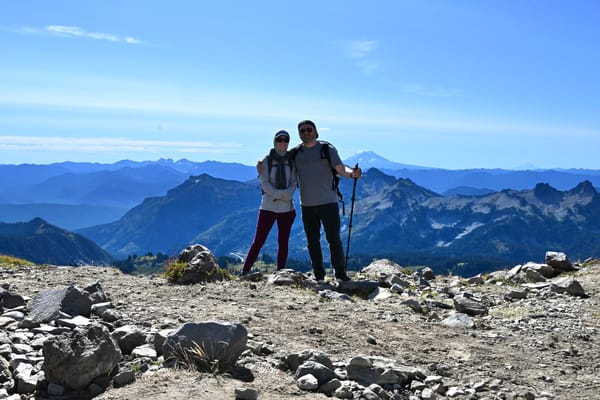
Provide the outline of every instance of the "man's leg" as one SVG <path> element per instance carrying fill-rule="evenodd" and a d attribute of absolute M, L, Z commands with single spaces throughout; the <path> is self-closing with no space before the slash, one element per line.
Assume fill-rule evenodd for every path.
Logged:
<path fill-rule="evenodd" d="M 325 275 L 325 271 L 323 267 L 323 261 L 322 252 L 320 244 L 320 233 L 321 223 L 317 213 L 318 207 L 302 207 L 302 219 L 305 233 L 307 240 L 307 245 L 315 278 L 318 280 L 324 279 Z"/>
<path fill-rule="evenodd" d="M 344 253 L 340 233 L 340 221 L 338 203 L 333 203 L 321 206 L 321 211 L 320 216 L 322 220 L 330 250 L 331 264 L 335 272 L 335 276 L 338 278 L 344 278 L 346 277 Z"/>

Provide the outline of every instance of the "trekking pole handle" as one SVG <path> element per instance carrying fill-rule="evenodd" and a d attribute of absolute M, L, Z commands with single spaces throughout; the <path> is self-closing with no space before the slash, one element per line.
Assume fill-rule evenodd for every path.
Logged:
<path fill-rule="evenodd" d="M 352 167 L 352 172 L 353 172 L 358 169 L 358 164 L 357 162 L 353 168 Z M 358 178 L 354 178 L 355 180 Z"/>
<path fill-rule="evenodd" d="M 357 181 L 358 178 L 354 177 L 353 180 L 354 178 L 353 188 L 352 199 L 354 202 L 355 197 L 355 193 Z M 358 169 L 358 163 L 356 163 L 353 169 L 353 172 Z M 354 205 L 353 203 L 352 206 Z"/>

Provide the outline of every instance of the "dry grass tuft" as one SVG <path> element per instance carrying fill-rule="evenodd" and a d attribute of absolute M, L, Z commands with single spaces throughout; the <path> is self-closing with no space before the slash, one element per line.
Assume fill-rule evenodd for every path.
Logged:
<path fill-rule="evenodd" d="M 207 349 L 204 343 L 200 345 L 193 341 L 192 347 L 183 347 L 181 343 L 177 344 L 172 353 L 171 360 L 175 361 L 178 367 L 190 370 L 196 370 L 200 372 L 206 372 L 214 374 L 225 373 L 229 371 L 234 366 L 235 361 L 230 353 L 226 351 L 223 354 L 221 358 L 214 358 L 209 355 L 215 352 Z"/>

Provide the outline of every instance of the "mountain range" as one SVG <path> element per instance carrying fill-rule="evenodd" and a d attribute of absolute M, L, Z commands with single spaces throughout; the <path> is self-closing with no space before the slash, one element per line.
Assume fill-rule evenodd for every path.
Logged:
<path fill-rule="evenodd" d="M 0 221 L 11 223 L 31 220 L 37 216 L 65 229 L 74 230 L 116 221 L 132 208 L 140 204 L 147 198 L 166 195 L 167 191 L 183 183 L 188 177 L 207 174 L 217 178 L 247 182 L 256 179 L 256 167 L 235 163 L 225 163 L 214 161 L 195 162 L 187 160 L 160 159 L 156 161 L 140 162 L 125 160 L 110 164 L 66 162 L 44 165 L 29 164 L 13 165 L 0 165 Z M 397 163 L 386 159 L 366 150 L 345 160 L 347 165 L 359 164 L 364 171 L 375 168 L 397 178 L 405 178 L 436 193 L 446 196 L 455 195 L 481 196 L 506 189 L 524 190 L 532 188 L 538 183 L 546 183 L 560 190 L 568 190 L 584 180 L 590 181 L 596 188 L 600 187 L 600 170 L 523 170 L 477 169 L 450 170 Z"/>
<path fill-rule="evenodd" d="M 416 263 L 430 262 L 432 257 L 475 263 L 485 258 L 496 267 L 539 259 L 549 250 L 562 250 L 577 258 L 586 258 L 600 253 L 600 196 L 590 181 L 584 181 L 567 191 L 560 191 L 543 182 L 528 190 L 509 189 L 478 197 L 456 196 L 444 197 L 407 179 L 394 177 L 372 168 L 357 186 L 351 241 L 352 256 L 356 259 L 384 257 Z M 158 252 L 175 254 L 190 243 L 202 243 L 218 255 L 245 254 L 253 237 L 260 194 L 254 184 L 220 179 L 205 174 L 189 179 L 163 196 L 147 199 L 119 220 L 109 224 L 78 230 L 82 235 L 89 237 L 114 256 L 123 257 L 133 253 Z M 299 217 L 293 226 L 290 242 L 290 258 L 306 260 L 305 239 Z M 351 198 L 352 180 L 342 179 L 341 189 L 348 203 Z M 276 252 L 275 233 L 262 249 L 273 256 Z M 348 233 L 348 214 L 342 218 L 342 235 L 345 240 Z"/>
<path fill-rule="evenodd" d="M 368 151 L 344 160 L 349 166 L 358 163 L 366 172 L 357 187 L 351 246 L 350 265 L 384 256 L 405 264 L 465 264 L 466 259 L 478 269 L 540 258 L 548 250 L 560 250 L 580 259 L 598 255 L 600 243 L 600 213 L 597 189 L 600 182 L 600 171 L 591 170 L 529 171 L 494 170 L 445 170 L 394 163 Z M 125 258 L 130 255 L 158 252 L 174 255 L 189 243 L 204 243 L 217 255 L 232 255 L 243 258 L 253 237 L 260 198 L 254 166 L 210 161 L 199 163 L 161 159 L 154 162 L 122 161 L 114 164 L 64 163 L 45 165 L 0 165 L 0 218 L 6 231 L 24 221 L 33 221 L 60 229 L 74 231 L 94 241 L 112 257 Z M 305 239 L 299 213 L 290 237 L 290 257 L 306 263 Z M 347 213 L 350 208 L 352 180 L 342 179 L 341 189 L 345 196 Z M 276 252 L 275 231 L 262 249 L 273 256 Z M 344 246 L 348 232 L 348 216 L 342 217 Z M 106 255 L 99 255 L 98 259 L 106 260 Z M 72 260 L 84 258 L 73 255 Z"/>
<path fill-rule="evenodd" d="M 199 176 L 191 177 L 182 184 L 171 190 L 164 196 L 148 198 L 125 214 L 122 218 L 113 223 L 82 229 L 77 232 L 89 237 L 110 253 L 121 257 L 136 253 L 141 254 L 148 252 L 160 252 L 168 254 L 175 254 L 192 242 L 199 233 L 209 231 L 226 219 L 233 218 L 242 211 L 256 210 L 259 202 L 260 192 L 255 185 L 237 181 L 218 179 L 205 174 Z M 239 233 L 237 224 L 229 227 L 234 237 Z"/>

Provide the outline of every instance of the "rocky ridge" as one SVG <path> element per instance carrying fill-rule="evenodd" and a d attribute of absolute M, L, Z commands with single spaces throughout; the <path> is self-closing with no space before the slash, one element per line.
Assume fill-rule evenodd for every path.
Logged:
<path fill-rule="evenodd" d="M 376 260 L 350 282 L 315 282 L 309 276 L 288 270 L 267 276 L 255 273 L 240 280 L 176 286 L 157 276 L 130 276 L 108 267 L 38 267 L 0 268 L 0 328 L 0 398 L 20 399 L 35 398 L 61 399 L 66 398 L 133 399 L 149 396 L 159 399 L 195 398 L 200 399 L 290 399 L 358 398 L 369 399 L 591 399 L 600 391 L 597 332 L 600 328 L 600 260 L 573 265 L 564 254 L 548 252 L 545 264 L 529 263 L 505 270 L 466 279 L 453 276 L 437 276 L 428 268 L 410 275 L 388 260 Z M 161 344 L 175 330 L 200 321 L 229 321 L 247 332 L 244 349 L 237 359 L 236 370 L 224 375 L 171 368 L 164 361 Z M 116 356 L 106 362 L 111 370 L 89 375 L 89 382 L 56 377 L 62 370 L 53 363 L 51 348 L 64 349 L 67 343 L 89 343 L 94 336 Z M 70 313 L 44 314 L 35 306 L 50 293 L 71 305 Z M 48 311 L 50 300 L 40 309 Z"/>

